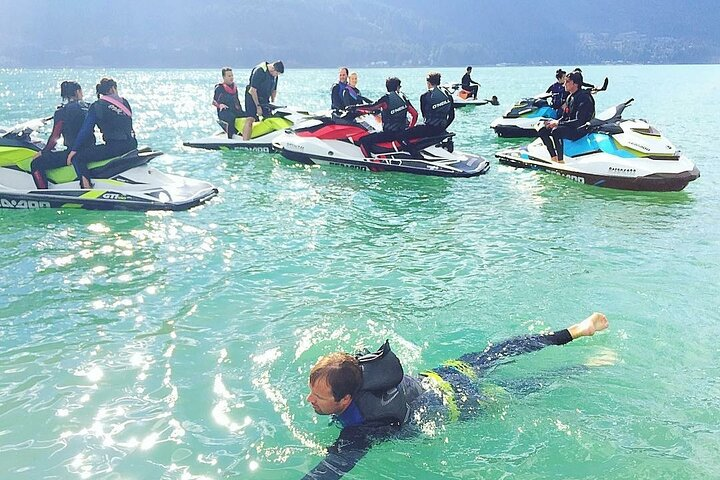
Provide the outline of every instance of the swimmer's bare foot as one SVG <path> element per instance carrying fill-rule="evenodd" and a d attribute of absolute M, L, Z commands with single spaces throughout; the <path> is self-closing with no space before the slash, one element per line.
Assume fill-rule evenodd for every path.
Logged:
<path fill-rule="evenodd" d="M 606 329 L 609 325 L 608 319 L 603 313 L 595 312 L 584 320 L 568 328 L 569 331 L 573 339 L 585 336 L 592 336 L 597 332 Z"/>

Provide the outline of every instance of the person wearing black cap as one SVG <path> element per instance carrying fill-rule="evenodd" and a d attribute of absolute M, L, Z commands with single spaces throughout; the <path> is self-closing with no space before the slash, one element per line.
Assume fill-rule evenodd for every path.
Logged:
<path fill-rule="evenodd" d="M 548 88 L 545 93 L 551 93 L 551 105 L 556 111 L 560 112 L 563 104 L 564 104 L 568 94 L 564 87 L 566 75 L 565 71 L 559 68 L 556 72 L 556 77 L 557 81 Z"/>
<path fill-rule="evenodd" d="M 259 114 L 266 116 L 270 114 L 268 103 L 275 101 L 279 74 L 284 73 L 284 65 L 282 61 L 277 61 L 272 63 L 265 61 L 253 68 L 250 76 L 249 83 L 246 87 L 245 96 L 246 112 L 249 118 L 243 129 L 243 140 L 249 140 L 251 135 L 253 121 L 259 120 Z"/>
<path fill-rule="evenodd" d="M 468 66 L 465 73 L 462 78 L 461 83 L 462 89 L 469 92 L 473 97 L 473 99 L 477 99 L 478 89 L 481 85 L 479 83 L 472 80 L 470 76 L 472 70 L 472 66 Z"/>
<path fill-rule="evenodd" d="M 547 148 L 553 162 L 563 163 L 563 139 L 577 140 L 588 133 L 588 124 L 595 114 L 595 107 L 594 100 L 589 91 L 582 88 L 583 78 L 581 72 L 573 72 L 566 76 L 565 88 L 569 94 L 561 119 L 548 121 L 538 132 L 540 137 Z"/>

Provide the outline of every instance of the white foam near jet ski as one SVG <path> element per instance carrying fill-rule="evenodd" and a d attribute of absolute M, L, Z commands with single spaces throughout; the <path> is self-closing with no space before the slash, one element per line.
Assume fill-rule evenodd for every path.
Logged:
<path fill-rule="evenodd" d="M 581 183 L 609 188 L 645 191 L 680 191 L 701 175 L 694 163 L 685 156 L 666 138 L 645 120 L 622 120 L 622 112 L 634 99 L 625 102 L 605 111 L 590 122 L 590 133 L 576 141 L 564 141 L 564 163 L 552 162 L 548 151 L 541 139 L 537 139 L 527 146 L 507 149 L 496 153 L 496 157 L 503 163 L 517 167 L 541 170 L 560 175 Z"/>

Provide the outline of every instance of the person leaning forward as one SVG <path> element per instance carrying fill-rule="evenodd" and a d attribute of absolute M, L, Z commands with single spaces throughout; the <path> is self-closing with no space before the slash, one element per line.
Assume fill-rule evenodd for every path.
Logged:
<path fill-rule="evenodd" d="M 268 116 L 270 113 L 269 104 L 275 101 L 279 74 L 284 73 L 284 66 L 282 61 L 276 61 L 272 63 L 265 61 L 253 68 L 245 92 L 245 100 L 246 112 L 249 118 L 243 129 L 243 140 L 249 140 L 251 135 L 253 122 L 259 120 L 259 115 Z"/>

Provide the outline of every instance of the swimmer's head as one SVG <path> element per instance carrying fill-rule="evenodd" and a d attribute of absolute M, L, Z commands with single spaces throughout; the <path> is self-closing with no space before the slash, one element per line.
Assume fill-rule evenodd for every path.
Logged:
<path fill-rule="evenodd" d="M 352 400 L 352 396 L 358 391 L 362 384 L 362 373 L 358 361 L 354 356 L 344 353 L 337 352 L 320 358 L 311 370 L 309 382 L 310 390 L 307 400 L 318 414 L 327 415 L 342 413 L 348 406 Z"/>

